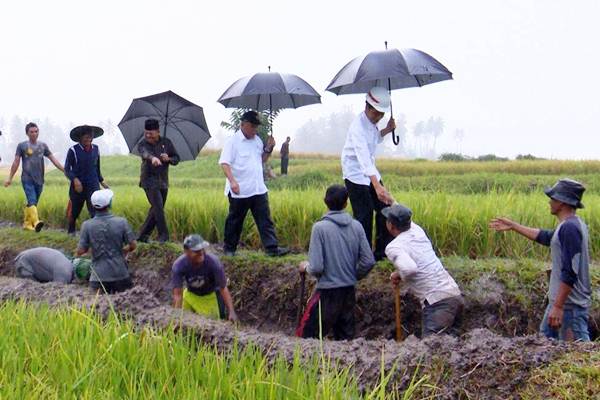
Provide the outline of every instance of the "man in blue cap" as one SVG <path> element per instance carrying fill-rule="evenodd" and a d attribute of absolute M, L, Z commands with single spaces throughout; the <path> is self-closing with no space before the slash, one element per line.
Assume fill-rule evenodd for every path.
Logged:
<path fill-rule="evenodd" d="M 450 333 L 457 334 L 461 321 L 464 303 L 460 290 L 453 278 L 446 270 L 437 256 L 430 240 L 424 230 L 412 221 L 412 211 L 408 208 L 397 203 L 383 209 L 382 213 L 386 219 L 386 226 L 389 232 L 394 238 L 385 248 L 386 255 L 393 264 L 396 270 L 390 277 L 393 284 L 398 285 L 401 281 L 405 283 L 422 305 L 422 337 L 434 334 Z"/>
<path fill-rule="evenodd" d="M 500 232 L 514 231 L 533 241 L 551 248 L 552 267 L 548 293 L 549 302 L 539 329 L 545 336 L 556 339 L 570 341 L 575 340 L 590 341 L 588 322 L 591 303 L 591 281 L 589 269 L 590 260 L 589 251 L 589 235 L 587 225 L 576 214 L 577 209 L 583 208 L 582 198 L 585 188 L 581 183 L 570 179 L 561 179 L 553 187 L 545 189 L 545 193 L 550 199 L 550 213 L 558 218 L 559 224 L 554 230 L 549 230 L 527 227 L 503 217 L 493 219 L 490 224 L 490 228 Z"/>

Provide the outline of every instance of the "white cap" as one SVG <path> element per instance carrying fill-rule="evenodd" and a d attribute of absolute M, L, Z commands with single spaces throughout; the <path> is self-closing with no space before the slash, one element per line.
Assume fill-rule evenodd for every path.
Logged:
<path fill-rule="evenodd" d="M 374 108 L 378 111 L 385 113 L 390 111 L 391 100 L 390 95 L 388 90 L 382 87 L 374 87 L 366 94 L 366 101 Z"/>
<path fill-rule="evenodd" d="M 93 193 L 91 197 L 91 202 L 94 208 L 98 209 L 102 209 L 108 207 L 111 203 L 112 199 L 114 195 L 113 191 L 109 189 L 101 189 L 103 190 L 98 190 Z"/>

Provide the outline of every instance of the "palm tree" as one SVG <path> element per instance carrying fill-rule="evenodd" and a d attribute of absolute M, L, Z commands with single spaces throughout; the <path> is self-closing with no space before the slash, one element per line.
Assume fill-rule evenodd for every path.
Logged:
<path fill-rule="evenodd" d="M 258 135 L 264 143 L 270 134 L 272 125 L 274 120 L 279 114 L 279 109 L 270 113 L 268 111 L 260 112 L 258 113 L 261 124 L 258 130 Z M 250 109 L 235 109 L 230 116 L 229 121 L 222 121 L 219 125 L 223 128 L 232 131 L 237 131 L 241 123 L 241 116 Z"/>

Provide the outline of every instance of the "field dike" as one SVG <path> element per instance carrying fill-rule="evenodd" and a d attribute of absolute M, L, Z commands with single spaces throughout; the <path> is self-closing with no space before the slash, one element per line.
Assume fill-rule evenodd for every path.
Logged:
<path fill-rule="evenodd" d="M 481 273 L 459 282 L 465 293 L 467 304 L 462 335 L 458 338 L 443 336 L 420 340 L 410 333 L 419 334 L 420 308 L 413 298 L 405 294 L 402 298 L 403 324 L 409 338 L 399 344 L 391 340 L 394 328 L 392 291 L 387 279 L 390 270 L 386 265 L 380 266 L 358 287 L 357 310 L 358 338 L 349 342 L 302 340 L 291 337 L 298 305 L 299 278 L 293 267 L 302 256 L 294 256 L 275 261 L 250 252 L 234 259 L 223 258 L 241 323 L 237 328 L 226 322 L 208 320 L 197 315 L 171 308 L 168 281 L 171 263 L 178 254 L 177 247 L 142 246 L 131 262 L 135 287 L 124 293 L 108 296 L 95 296 L 83 285 L 45 284 L 14 278 L 12 260 L 20 249 L 34 246 L 21 237 L 4 240 L 18 231 L 0 230 L 0 301 L 21 300 L 60 307 L 79 306 L 95 310 L 105 317 L 114 310 L 119 316 L 133 320 L 138 326 L 149 325 L 165 329 L 182 329 L 193 333 L 202 341 L 225 351 L 234 346 L 255 345 L 271 359 L 280 355 L 291 361 L 297 352 L 305 360 L 318 355 L 341 367 L 350 367 L 363 387 L 372 387 L 380 382 L 383 371 L 388 375 L 388 387 L 401 391 L 408 387 L 415 376 L 426 376 L 426 384 L 419 388 L 423 395 L 433 395 L 437 398 L 500 398 L 518 397 L 519 390 L 531 382 L 533 373 L 571 355 L 596 354 L 600 351 L 600 344 L 559 344 L 535 335 L 543 305 L 543 290 L 532 284 L 525 299 L 490 273 Z M 71 251 L 75 243 L 64 235 L 57 237 L 47 233 L 36 237 L 36 245 L 46 245 Z M 598 307 L 595 303 L 592 323 L 593 335 L 597 335 Z M 548 389 L 542 385 L 539 389 L 542 394 Z M 467 265 L 464 271 L 470 271 L 473 265 Z M 455 275 L 462 275 L 458 266 Z"/>

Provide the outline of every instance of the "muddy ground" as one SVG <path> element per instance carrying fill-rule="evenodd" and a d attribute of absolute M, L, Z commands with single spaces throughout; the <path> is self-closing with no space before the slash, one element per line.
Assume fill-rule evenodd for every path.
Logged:
<path fill-rule="evenodd" d="M 517 397 L 518 389 L 526 383 L 532 369 L 548 363 L 568 351 L 588 352 L 598 350 L 598 344 L 558 344 L 538 336 L 508 338 L 497 335 L 486 329 L 475 329 L 457 338 L 443 336 L 431 337 L 421 341 L 412 336 L 400 344 L 384 339 L 372 340 L 358 339 L 348 342 L 325 342 L 322 348 L 325 355 L 341 366 L 351 367 L 364 388 L 371 387 L 378 382 L 381 370 L 382 356 L 385 372 L 391 373 L 394 390 L 401 390 L 407 387 L 416 369 L 429 375 L 429 381 L 436 389 L 422 387 L 423 394 L 433 394 L 438 398 L 473 398 L 488 399 Z M 166 306 L 141 285 L 121 294 L 96 297 L 87 288 L 76 285 L 47 284 L 7 277 L 0 277 L 0 301 L 20 299 L 36 303 L 47 303 L 54 306 L 78 305 L 94 309 L 105 317 L 113 310 L 122 317 L 131 318 L 139 327 L 149 324 L 161 328 L 168 328 L 174 324 L 180 328 L 194 333 L 200 340 L 224 350 L 230 349 L 235 343 L 242 346 L 256 346 L 272 359 L 281 355 L 291 362 L 296 351 L 300 350 L 302 358 L 307 360 L 321 352 L 321 344 L 316 340 L 301 340 L 282 334 L 268 334 L 249 327 L 234 328 L 231 324 L 207 319 Z"/>
<path fill-rule="evenodd" d="M 382 357 L 385 371 L 391 373 L 390 386 L 392 390 L 403 390 L 408 386 L 417 368 L 419 375 L 426 374 L 432 387 L 421 387 L 422 395 L 433 395 L 437 398 L 515 398 L 531 376 L 532 370 L 549 364 L 568 353 L 599 352 L 600 344 L 559 344 L 535 335 L 543 303 L 543 295 L 532 293 L 532 307 L 523 306 L 523 302 L 508 295 L 504 287 L 490 275 L 484 274 L 463 286 L 467 303 L 462 333 L 458 338 L 443 336 L 419 340 L 415 335 L 419 334 L 420 308 L 415 299 L 404 293 L 402 297 L 403 325 L 409 338 L 399 344 L 390 340 L 394 331 L 392 290 L 387 280 L 389 271 L 376 271 L 358 286 L 357 310 L 358 338 L 350 342 L 324 342 L 323 351 L 336 364 L 351 367 L 363 387 L 370 388 L 377 384 L 380 377 Z M 175 325 L 194 334 L 202 341 L 226 350 L 234 344 L 256 346 L 272 359 L 280 355 L 290 360 L 299 348 L 304 359 L 320 354 L 321 346 L 317 340 L 302 340 L 292 337 L 298 304 L 299 279 L 292 264 L 264 265 L 249 259 L 226 259 L 225 263 L 236 306 L 243 323 L 236 328 L 228 323 L 210 320 L 169 307 L 170 296 L 169 277 L 170 266 L 177 254 L 162 255 L 162 265 L 150 265 L 148 254 L 136 255 L 131 262 L 135 287 L 123 294 L 96 297 L 83 285 L 42 284 L 14 278 L 12 261 L 17 252 L 0 246 L 0 301 L 19 299 L 58 306 L 75 305 L 93 307 L 104 316 L 112 309 L 121 316 L 132 319 L 138 326 L 150 325 L 165 328 Z M 593 325 L 593 333 L 597 336 L 597 325 Z M 599 320 L 595 309 L 594 324 Z"/>

